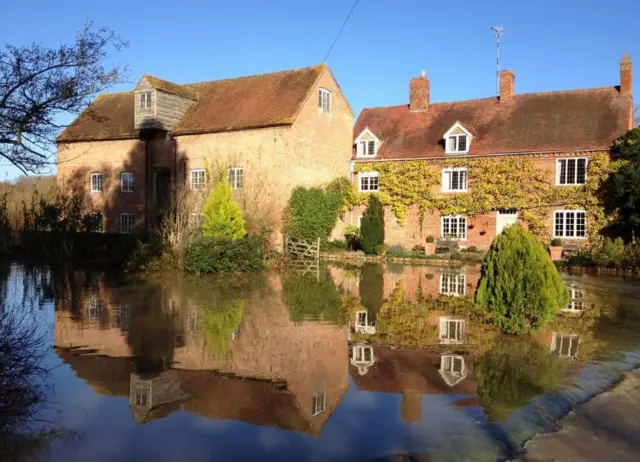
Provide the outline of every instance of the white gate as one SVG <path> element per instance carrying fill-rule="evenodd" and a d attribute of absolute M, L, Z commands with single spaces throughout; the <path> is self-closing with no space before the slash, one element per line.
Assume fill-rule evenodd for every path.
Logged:
<path fill-rule="evenodd" d="M 518 214 L 516 209 L 501 209 L 497 211 L 496 228 L 496 235 L 500 234 L 505 228 L 518 222 Z"/>

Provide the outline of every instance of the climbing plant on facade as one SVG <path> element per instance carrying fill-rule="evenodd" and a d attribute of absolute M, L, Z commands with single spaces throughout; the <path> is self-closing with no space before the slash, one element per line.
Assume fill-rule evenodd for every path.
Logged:
<path fill-rule="evenodd" d="M 603 152 L 589 158 L 587 180 L 585 185 L 557 188 L 548 171 L 537 166 L 532 156 L 515 156 L 496 158 L 430 160 L 356 163 L 355 172 L 377 171 L 379 175 L 379 198 L 383 205 L 391 207 L 400 225 L 405 222 L 409 207 L 416 205 L 419 209 L 421 223 L 427 212 L 438 212 L 443 215 L 459 215 L 473 216 L 489 213 L 497 209 L 517 209 L 529 226 L 530 231 L 540 238 L 549 239 L 551 232 L 548 225 L 551 212 L 555 207 L 584 209 L 589 217 L 588 228 L 589 236 L 596 236 L 610 221 L 603 210 L 602 185 L 608 176 L 616 167 L 615 162 L 611 162 L 607 153 Z M 469 191 L 444 195 L 440 193 L 442 168 L 466 167 L 468 171 Z M 355 201 L 364 205 L 367 195 L 360 193 Z"/>

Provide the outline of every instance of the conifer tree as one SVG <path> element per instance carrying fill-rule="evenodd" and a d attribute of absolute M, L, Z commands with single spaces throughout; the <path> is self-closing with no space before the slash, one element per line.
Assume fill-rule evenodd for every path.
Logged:
<path fill-rule="evenodd" d="M 361 226 L 361 241 L 364 252 L 368 254 L 374 254 L 377 246 L 384 244 L 385 233 L 384 212 L 382 204 L 376 194 L 370 194 L 368 206 L 362 217 Z"/>
<path fill-rule="evenodd" d="M 546 251 L 533 235 L 517 224 L 509 227 L 495 239 L 483 262 L 481 280 L 475 297 L 477 304 L 491 314 L 494 321 L 504 332 L 515 334 L 530 332 L 550 322 L 568 303 L 568 291 L 561 277 Z"/>
<path fill-rule="evenodd" d="M 233 200 L 231 186 L 225 181 L 220 181 L 212 191 L 203 209 L 203 236 L 211 238 L 225 238 L 233 240 L 237 240 L 242 238 L 246 235 L 245 222 L 241 209 L 237 202 Z"/>

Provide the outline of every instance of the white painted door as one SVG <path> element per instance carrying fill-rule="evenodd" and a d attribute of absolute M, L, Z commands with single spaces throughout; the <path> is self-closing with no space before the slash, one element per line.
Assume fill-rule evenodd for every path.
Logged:
<path fill-rule="evenodd" d="M 496 230 L 496 234 L 500 234 L 505 228 L 518 222 L 518 215 L 517 210 L 513 209 L 501 209 L 497 211 Z"/>

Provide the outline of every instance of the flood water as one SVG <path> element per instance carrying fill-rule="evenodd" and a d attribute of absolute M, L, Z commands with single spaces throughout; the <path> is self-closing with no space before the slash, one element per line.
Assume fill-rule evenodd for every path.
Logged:
<path fill-rule="evenodd" d="M 640 288 L 634 279 L 567 276 L 572 302 L 552 324 L 531 335 L 512 337 L 499 334 L 468 304 L 480 276 L 478 267 L 445 268 L 380 265 L 347 266 L 334 264 L 302 267 L 292 271 L 228 278 L 205 278 L 128 283 L 107 272 L 29 267 L 5 262 L 0 265 L 0 293 L 3 313 L 27 313 L 43 335 L 44 364 L 48 372 L 39 377 L 44 399 L 21 430 L 28 442 L 21 450 L 33 459 L 14 456 L 14 460 L 69 461 L 201 461 L 226 460 L 293 461 L 352 461 L 391 460 L 399 454 L 413 454 L 416 460 L 502 460 L 514 456 L 534 434 L 552 429 L 555 421 L 580 403 L 619 380 L 621 372 L 640 365 Z"/>

